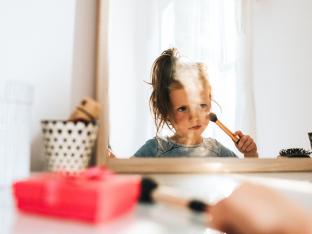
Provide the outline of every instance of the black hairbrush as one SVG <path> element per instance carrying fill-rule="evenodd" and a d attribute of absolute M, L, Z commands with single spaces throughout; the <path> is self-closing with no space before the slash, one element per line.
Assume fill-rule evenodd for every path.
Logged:
<path fill-rule="evenodd" d="M 311 151 L 308 151 L 302 148 L 290 148 L 288 149 L 284 149 L 280 150 L 279 155 L 284 157 L 295 158 L 299 158 L 297 157 L 304 158 L 310 158 Z"/>

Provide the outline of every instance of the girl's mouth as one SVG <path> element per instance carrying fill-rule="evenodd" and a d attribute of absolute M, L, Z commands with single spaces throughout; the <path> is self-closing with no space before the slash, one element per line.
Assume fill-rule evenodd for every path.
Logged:
<path fill-rule="evenodd" d="M 189 129 L 193 130 L 197 130 L 201 128 L 201 125 L 196 125 L 194 126 L 193 126 Z"/>

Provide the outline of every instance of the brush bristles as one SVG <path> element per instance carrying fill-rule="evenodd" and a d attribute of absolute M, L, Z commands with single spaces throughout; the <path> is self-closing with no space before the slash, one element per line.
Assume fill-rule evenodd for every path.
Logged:
<path fill-rule="evenodd" d="M 208 208 L 208 205 L 205 203 L 201 201 L 195 200 L 191 200 L 188 205 L 188 206 L 190 209 L 191 210 L 198 213 L 206 212 Z"/>
<path fill-rule="evenodd" d="M 291 148 L 287 149 L 284 149 L 280 150 L 279 154 L 280 156 L 289 157 L 303 157 L 310 158 L 310 156 L 309 156 L 312 152 L 310 151 L 305 150 L 302 148 Z"/>
<path fill-rule="evenodd" d="M 210 114 L 209 112 L 209 117 L 210 121 L 215 122 L 218 120 L 216 114 L 215 114 L 211 112 Z"/>
<path fill-rule="evenodd" d="M 141 192 L 140 196 L 139 201 L 143 203 L 154 203 L 154 200 L 152 196 L 152 193 L 157 189 L 158 185 L 153 179 L 147 178 L 142 178 L 141 185 Z"/>

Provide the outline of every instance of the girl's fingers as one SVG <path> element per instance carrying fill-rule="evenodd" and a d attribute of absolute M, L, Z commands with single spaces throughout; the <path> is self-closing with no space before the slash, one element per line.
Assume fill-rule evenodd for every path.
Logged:
<path fill-rule="evenodd" d="M 245 142 L 245 138 L 244 137 L 240 137 L 240 139 L 237 145 L 238 148 L 241 149 Z"/>
<path fill-rule="evenodd" d="M 256 151 L 256 145 L 253 141 L 247 148 L 246 151 L 247 153 L 252 151 Z"/>
<path fill-rule="evenodd" d="M 248 136 L 245 136 L 245 141 L 242 147 L 242 151 L 243 149 L 244 153 L 247 149 L 253 142 L 252 138 Z"/>
<path fill-rule="evenodd" d="M 248 153 L 253 147 L 253 141 L 251 140 L 249 141 L 247 141 L 249 142 L 245 144 L 243 148 L 243 151 Z"/>
<path fill-rule="evenodd" d="M 253 152 L 257 152 L 257 148 L 256 144 L 253 139 L 253 138 L 248 135 L 245 135 L 240 131 L 239 130 L 234 133 L 234 134 L 240 137 L 239 143 L 235 144 L 237 149 L 241 152 L 241 153 L 246 154 Z"/>
<path fill-rule="evenodd" d="M 239 136 L 239 138 L 243 137 L 245 135 L 239 130 L 235 132 L 234 135 Z"/>
<path fill-rule="evenodd" d="M 237 146 L 239 150 L 243 152 L 246 152 L 250 149 L 248 148 L 252 148 L 253 143 L 254 143 L 252 138 L 250 136 L 246 135 L 242 137 L 241 138 Z"/>
<path fill-rule="evenodd" d="M 245 135 L 239 130 L 234 133 L 234 134 L 240 137 L 240 141 L 236 145 L 239 151 L 243 152 L 241 153 L 247 153 L 256 150 L 256 145 L 252 138 L 248 135 Z"/>
<path fill-rule="evenodd" d="M 245 135 L 243 135 L 240 139 L 240 140 L 238 144 L 239 149 L 244 150 L 249 144 L 251 138 L 249 136 Z"/>
<path fill-rule="evenodd" d="M 240 137 L 244 135 L 240 130 L 238 130 L 233 134 L 240 136 Z"/>

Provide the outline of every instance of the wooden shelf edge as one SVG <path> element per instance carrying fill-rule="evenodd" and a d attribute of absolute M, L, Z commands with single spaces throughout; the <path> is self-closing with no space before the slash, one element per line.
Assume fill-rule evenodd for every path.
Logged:
<path fill-rule="evenodd" d="M 232 173 L 241 172 L 245 173 L 252 172 L 307 172 L 312 171 L 312 159 L 308 159 L 304 158 L 300 159 L 240 159 L 218 158 L 172 158 L 160 159 L 150 158 L 146 159 L 142 158 L 136 158 L 132 159 L 108 159 L 106 166 L 112 170 L 121 173 L 141 173 L 145 174 L 152 173 Z"/>

